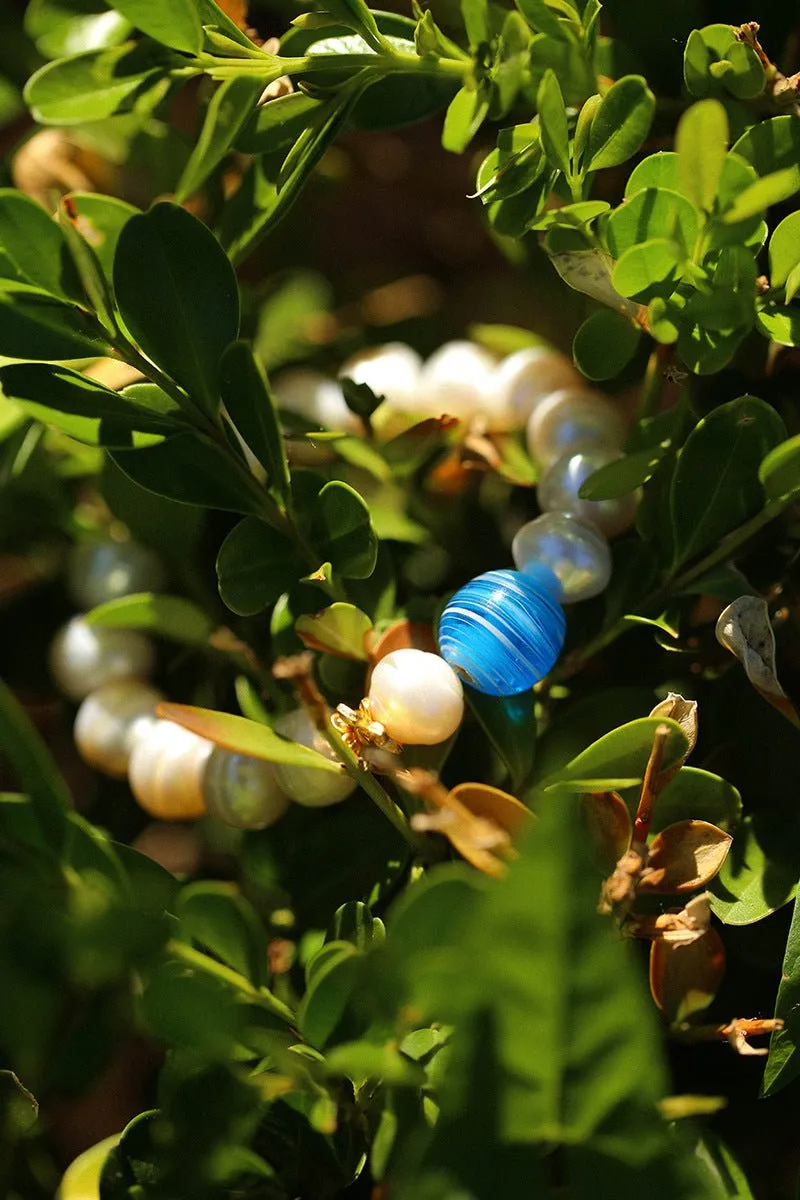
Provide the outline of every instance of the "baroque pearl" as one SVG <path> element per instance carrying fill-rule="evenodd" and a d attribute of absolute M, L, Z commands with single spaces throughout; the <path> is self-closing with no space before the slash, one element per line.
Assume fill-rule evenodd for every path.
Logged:
<path fill-rule="evenodd" d="M 358 418 L 347 406 L 339 383 L 311 369 L 294 369 L 281 374 L 273 386 L 273 394 L 279 408 L 302 417 L 311 423 L 332 430 L 360 431 L 361 424 Z"/>
<path fill-rule="evenodd" d="M 355 790 L 356 783 L 343 769 L 340 775 L 307 767 L 276 763 L 274 767 L 278 784 L 294 802 L 307 807 L 323 807 L 341 802 Z M 332 761 L 338 761 L 337 756 L 322 734 L 317 729 L 306 710 L 301 708 L 280 717 L 275 723 L 275 731 L 290 740 L 314 750 Z"/>
<path fill-rule="evenodd" d="M 475 578 L 458 591 L 446 605 L 440 621 L 438 635 L 441 655 L 466 682 L 484 694 L 499 696 L 513 695 L 529 689 L 549 672 L 561 651 L 565 634 L 565 617 L 555 595 L 556 580 L 549 587 L 539 575 L 534 578 L 516 571 L 504 569 L 487 572 Z"/>
<path fill-rule="evenodd" d="M 493 388 L 496 392 L 498 409 L 504 416 L 506 429 L 524 428 L 536 406 L 552 393 L 560 389 L 581 387 L 582 379 L 566 357 L 545 347 L 538 346 L 522 349 L 509 355 L 496 367 L 493 380 Z"/>
<path fill-rule="evenodd" d="M 558 390 L 539 403 L 530 417 L 527 428 L 528 447 L 532 458 L 545 468 L 565 454 L 587 449 L 601 448 L 612 451 L 621 450 L 625 439 L 625 423 L 613 405 L 601 394 L 582 388 L 569 387 Z"/>
<path fill-rule="evenodd" d="M 148 548 L 133 541 L 119 542 L 108 539 L 93 539 L 76 544 L 70 553 L 67 571 L 67 588 L 74 602 L 85 610 L 133 593 L 159 591 L 165 584 L 165 573 L 163 565 L 157 554 Z"/>
<path fill-rule="evenodd" d="M 155 720 L 154 707 L 165 698 L 158 690 L 136 678 L 128 677 L 109 681 L 89 694 L 78 709 L 74 725 L 74 736 L 77 747 L 84 760 L 99 770 L 119 779 L 125 777 L 134 740 L 143 722 Z"/>
<path fill-rule="evenodd" d="M 454 341 L 443 344 L 425 363 L 420 374 L 420 407 L 427 415 L 436 417 L 446 414 L 464 421 L 470 420 L 492 404 L 492 383 L 495 361 L 487 351 L 467 341 Z"/>
<path fill-rule="evenodd" d="M 128 769 L 128 778 L 131 789 L 140 806 L 153 817 L 166 821 L 190 820 L 202 816 L 206 810 L 203 783 L 206 765 L 215 744 L 172 722 L 160 719 L 141 727 L 134 739 Z"/>
<path fill-rule="evenodd" d="M 607 540 L 598 530 L 582 523 L 576 516 L 566 512 L 546 512 L 520 528 L 513 539 L 511 549 L 516 566 L 520 571 L 534 575 L 541 566 L 549 568 L 560 582 L 562 603 L 572 603 L 599 595 L 607 586 L 611 575 L 611 555 Z"/>
<path fill-rule="evenodd" d="M 91 626 L 78 616 L 69 621 L 56 636 L 50 649 L 50 668 L 55 681 L 61 690 L 73 700 L 81 700 L 110 680 L 131 676 L 146 677 L 154 668 L 155 658 L 153 646 L 149 639 L 136 631 Z"/>
<path fill-rule="evenodd" d="M 614 499 L 592 501 L 580 499 L 578 493 L 585 480 L 597 470 L 617 458 L 617 454 L 596 450 L 579 453 L 568 453 L 551 465 L 541 478 L 536 493 L 543 512 L 566 512 L 593 526 L 607 537 L 611 538 L 629 528 L 635 517 L 638 500 L 637 492 Z"/>
<path fill-rule="evenodd" d="M 392 342 L 356 355 L 345 362 L 340 369 L 339 376 L 351 379 L 358 384 L 367 384 L 377 397 L 384 397 L 387 404 L 394 408 L 407 411 L 413 411 L 417 403 L 422 360 L 415 350 L 401 342 Z"/>
<path fill-rule="evenodd" d="M 267 761 L 228 751 L 220 747 L 214 747 L 207 761 L 203 781 L 204 798 L 209 815 L 229 826 L 242 829 L 263 829 L 275 823 L 287 809 L 290 801 L 278 784 L 273 765 Z"/>
<path fill-rule="evenodd" d="M 372 673 L 368 696 L 373 717 L 383 725 L 389 735 L 400 743 L 423 745 L 438 744 L 452 735 L 460 726 L 464 709 L 463 689 L 455 672 L 439 655 L 412 648 L 404 648 L 391 652 L 378 661 Z"/>

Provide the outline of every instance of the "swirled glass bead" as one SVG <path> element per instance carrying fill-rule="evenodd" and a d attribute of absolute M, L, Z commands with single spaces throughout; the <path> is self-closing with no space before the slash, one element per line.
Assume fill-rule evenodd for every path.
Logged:
<path fill-rule="evenodd" d="M 466 683 L 484 694 L 498 696 L 514 695 L 530 688 L 550 671 L 562 649 L 565 633 L 565 617 L 556 597 L 560 586 L 555 578 L 548 582 L 543 569 L 534 577 L 509 569 L 490 571 L 475 578 L 458 591 L 446 605 L 439 624 L 438 638 L 441 655 Z"/>
<path fill-rule="evenodd" d="M 591 598 L 601 593 L 608 585 L 612 568 L 610 548 L 606 539 L 600 531 L 585 524 L 568 512 L 547 512 L 522 526 L 517 532 L 512 543 L 512 555 L 518 569 L 527 574 L 536 574 L 541 566 L 549 568 L 561 584 L 562 594 L 560 598 L 562 603 L 571 603 Z"/>

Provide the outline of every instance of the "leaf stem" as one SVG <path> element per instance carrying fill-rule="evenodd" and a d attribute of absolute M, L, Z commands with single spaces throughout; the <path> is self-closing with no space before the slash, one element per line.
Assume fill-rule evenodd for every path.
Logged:
<path fill-rule="evenodd" d="M 344 763 L 349 773 L 370 797 L 379 809 L 415 852 L 419 851 L 420 843 L 416 835 L 412 830 L 402 810 L 370 771 L 362 769 L 354 752 L 334 730 L 326 718 L 322 732 L 337 755 Z"/>
<path fill-rule="evenodd" d="M 177 959 L 185 964 L 235 988 L 250 1002 L 260 1005 L 288 1023 L 294 1025 L 295 1016 L 291 1009 L 281 1001 L 266 987 L 256 987 L 243 975 L 192 946 L 173 937 L 167 942 L 166 951 L 170 957 Z"/>

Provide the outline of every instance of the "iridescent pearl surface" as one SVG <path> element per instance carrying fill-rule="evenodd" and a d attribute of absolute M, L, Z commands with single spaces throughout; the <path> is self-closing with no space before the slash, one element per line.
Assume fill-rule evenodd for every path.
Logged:
<path fill-rule="evenodd" d="M 439 655 L 412 648 L 403 648 L 389 653 L 377 662 L 372 673 L 368 695 L 372 715 L 393 739 L 404 744 L 431 745 L 438 744 L 452 735 L 460 726 L 464 709 L 463 688 L 456 673 Z"/>
<path fill-rule="evenodd" d="M 152 550 L 133 541 L 119 542 L 108 539 L 92 539 L 75 545 L 70 553 L 67 571 L 67 588 L 74 602 L 83 609 L 89 609 L 106 602 L 139 592 L 159 591 L 164 585 L 166 576 L 162 562 Z"/>
<path fill-rule="evenodd" d="M 568 388 L 579 388 L 583 380 L 565 356 L 544 347 L 530 347 L 518 351 L 508 356 L 496 367 L 493 378 L 498 414 L 502 416 L 508 429 L 524 428 L 536 406 L 556 390 Z"/>
<path fill-rule="evenodd" d="M 591 598 L 601 593 L 608 585 L 612 568 L 610 548 L 606 539 L 597 529 L 584 524 L 569 512 L 546 512 L 520 528 L 513 539 L 511 549 L 515 564 L 520 571 L 535 575 L 541 566 L 549 568 L 560 582 L 562 592 L 561 603 L 571 603 Z"/>
<path fill-rule="evenodd" d="M 550 466 L 541 478 L 537 490 L 538 503 L 544 512 L 565 512 L 573 515 L 583 522 L 591 525 L 609 538 L 613 537 L 629 528 L 635 517 L 639 494 L 633 493 L 614 499 L 592 501 L 580 499 L 577 493 L 585 480 L 597 470 L 618 458 L 617 454 L 595 450 L 582 453 L 566 454 Z"/>
<path fill-rule="evenodd" d="M 537 404 L 528 422 L 527 431 L 528 446 L 532 458 L 544 468 L 565 454 L 587 449 L 601 448 L 610 451 L 622 450 L 626 433 L 625 422 L 611 403 L 601 394 L 582 388 L 564 388 L 555 392 Z"/>
<path fill-rule="evenodd" d="M 134 738 L 128 769 L 128 778 L 131 789 L 140 806 L 152 816 L 165 821 L 191 820 L 200 817 L 206 810 L 203 785 L 207 761 L 214 747 L 213 743 L 170 721 L 157 720 L 142 727 Z"/>
<path fill-rule="evenodd" d="M 315 371 L 304 369 L 289 370 L 280 375 L 273 386 L 273 394 L 279 408 L 302 417 L 314 424 L 332 430 L 344 430 L 356 432 L 361 428 L 360 421 L 347 406 L 340 386 L 337 382 Z"/>
<path fill-rule="evenodd" d="M 347 360 L 340 369 L 339 376 L 351 379 L 358 384 L 365 384 L 379 397 L 383 396 L 387 404 L 401 410 L 414 411 L 418 400 L 420 375 L 422 360 L 415 350 L 401 342 L 393 342 L 363 352 Z"/>
<path fill-rule="evenodd" d="M 356 783 L 344 770 L 338 775 L 308 767 L 300 767 L 287 764 L 274 764 L 275 774 L 279 785 L 294 802 L 306 807 L 323 807 L 341 802 L 355 790 Z M 316 727 L 305 709 L 298 709 L 279 717 L 274 726 L 276 732 L 317 752 L 333 761 L 338 761 L 336 754 Z"/>
<path fill-rule="evenodd" d="M 110 680 L 131 676 L 145 677 L 152 671 L 155 664 L 154 648 L 149 639 L 136 631 L 89 626 L 81 617 L 75 617 L 66 624 L 55 637 L 50 650 L 50 666 L 53 677 L 59 688 L 73 700 L 81 700 Z"/>
<path fill-rule="evenodd" d="M 242 829 L 263 829 L 275 823 L 288 808 L 290 800 L 277 782 L 273 764 L 214 746 L 206 764 L 203 785 L 206 807 L 209 815 L 229 826 Z"/>
<path fill-rule="evenodd" d="M 453 341 L 443 345 L 425 362 L 420 375 L 420 403 L 417 409 L 429 416 L 436 417 L 446 414 L 464 421 L 470 420 L 492 404 L 492 378 L 496 361 L 487 351 L 467 341 Z"/>
<path fill-rule="evenodd" d="M 155 720 L 154 707 L 165 698 L 158 690 L 136 678 L 125 678 L 110 681 L 89 694 L 78 709 L 74 725 L 74 736 L 77 747 L 84 760 L 97 769 L 114 777 L 125 778 L 133 743 L 143 721 Z"/>
<path fill-rule="evenodd" d="M 441 655 L 467 683 L 484 694 L 499 696 L 513 695 L 529 689 L 550 671 L 562 649 L 565 632 L 565 616 L 556 598 L 557 580 L 548 586 L 539 575 L 535 578 L 513 570 L 495 570 L 476 577 L 456 593 L 444 608 L 439 626 L 438 637 Z"/>

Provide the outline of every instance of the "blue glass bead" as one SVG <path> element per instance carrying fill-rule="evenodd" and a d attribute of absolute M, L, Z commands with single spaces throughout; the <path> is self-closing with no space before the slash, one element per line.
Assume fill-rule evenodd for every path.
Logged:
<path fill-rule="evenodd" d="M 558 581 L 543 582 L 544 568 L 533 577 L 508 569 L 490 571 L 475 578 L 456 593 L 444 608 L 439 626 L 438 638 L 441 657 L 471 686 L 486 695 L 509 696 L 529 689 L 551 670 L 562 648 L 565 634 L 565 616 L 557 600 Z"/>

